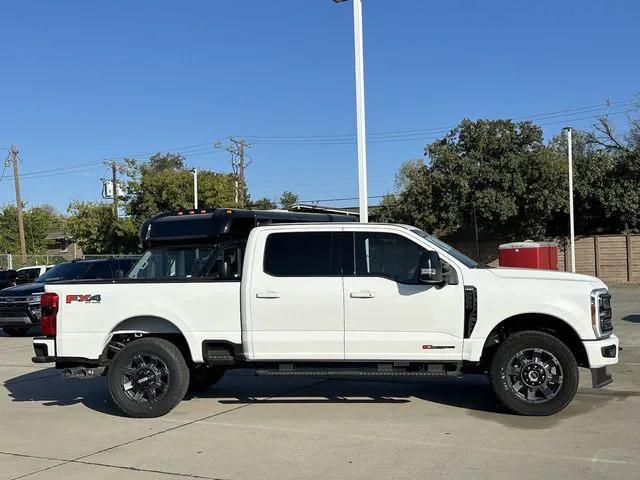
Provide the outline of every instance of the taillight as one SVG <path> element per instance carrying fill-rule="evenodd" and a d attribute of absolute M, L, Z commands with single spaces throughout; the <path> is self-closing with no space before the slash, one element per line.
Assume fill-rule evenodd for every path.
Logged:
<path fill-rule="evenodd" d="M 42 294 L 40 302 L 42 315 L 40 321 L 40 328 L 42 336 L 52 337 L 56 336 L 56 329 L 57 315 L 59 307 L 59 296 L 55 293 L 49 292 Z"/>

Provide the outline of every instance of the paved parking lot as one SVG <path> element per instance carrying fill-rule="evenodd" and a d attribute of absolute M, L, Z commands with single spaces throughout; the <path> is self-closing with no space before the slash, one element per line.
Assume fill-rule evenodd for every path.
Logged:
<path fill-rule="evenodd" d="M 640 478 L 640 287 L 613 287 L 616 330 L 624 347 L 613 384 L 601 390 L 590 390 L 588 370 L 582 370 L 581 387 L 571 406 L 553 417 L 531 418 L 512 416 L 499 408 L 483 376 L 471 376 L 461 380 L 435 381 L 343 381 L 339 380 L 256 378 L 248 372 L 229 372 L 219 384 L 201 396 L 183 402 L 164 418 L 145 420 L 122 418 L 112 406 L 104 379 L 63 380 L 56 370 L 31 364 L 31 339 L 0 337 L 0 479 L 94 479 L 111 478 L 144 479 L 194 478 L 217 479 L 382 478 L 549 479 Z"/>

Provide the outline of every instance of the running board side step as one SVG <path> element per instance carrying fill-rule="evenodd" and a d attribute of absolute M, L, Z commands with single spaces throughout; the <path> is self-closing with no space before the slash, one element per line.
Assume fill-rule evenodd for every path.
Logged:
<path fill-rule="evenodd" d="M 277 369 L 262 369 L 254 371 L 256 376 L 293 376 L 316 377 L 410 377 L 433 378 L 459 378 L 461 375 L 461 365 L 451 365 L 456 370 L 446 370 L 444 365 L 428 365 L 426 369 L 422 370 L 408 370 L 396 368 L 360 369 L 339 368 L 323 369 L 296 368 L 290 364 L 286 364 Z"/>

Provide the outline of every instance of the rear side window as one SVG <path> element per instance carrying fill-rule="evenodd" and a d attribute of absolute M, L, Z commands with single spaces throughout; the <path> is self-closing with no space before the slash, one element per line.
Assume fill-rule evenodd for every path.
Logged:
<path fill-rule="evenodd" d="M 117 263 L 117 269 L 115 264 L 114 266 L 117 270 L 121 270 L 125 276 L 131 269 L 136 262 L 138 260 L 132 259 L 120 259 Z"/>
<path fill-rule="evenodd" d="M 93 264 L 87 273 L 82 277 L 85 279 L 111 279 L 114 277 L 109 261 L 100 261 Z"/>
<path fill-rule="evenodd" d="M 275 233 L 268 236 L 265 247 L 264 268 L 265 273 L 275 276 L 290 277 L 308 277 L 340 275 L 340 262 L 338 256 L 340 251 L 336 239 L 341 235 L 330 232 L 293 232 L 291 233 Z"/>

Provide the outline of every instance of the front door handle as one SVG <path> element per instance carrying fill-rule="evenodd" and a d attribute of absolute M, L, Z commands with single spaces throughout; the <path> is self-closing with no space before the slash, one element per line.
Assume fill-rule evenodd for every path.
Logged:
<path fill-rule="evenodd" d="M 351 298 L 374 298 L 376 294 L 372 291 L 361 291 L 351 292 L 350 295 Z"/>
<path fill-rule="evenodd" d="M 262 292 L 257 292 L 256 294 L 256 298 L 269 299 L 276 299 L 281 297 L 280 293 L 273 291 L 264 291 Z"/>

